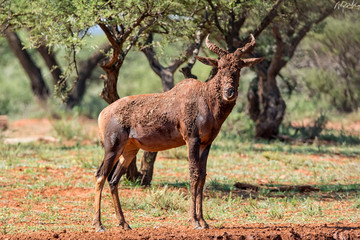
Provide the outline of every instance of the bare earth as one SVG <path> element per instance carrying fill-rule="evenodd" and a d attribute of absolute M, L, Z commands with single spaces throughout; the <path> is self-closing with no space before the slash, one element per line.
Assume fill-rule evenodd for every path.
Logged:
<path fill-rule="evenodd" d="M 359 225 L 355 224 L 350 224 L 338 223 L 336 224 L 325 224 L 319 225 L 315 224 L 303 225 L 274 225 L 258 224 L 239 226 L 230 226 L 219 229 L 197 230 L 192 230 L 186 227 L 180 227 L 176 228 L 172 227 L 150 228 L 145 228 L 128 231 L 121 230 L 113 231 L 109 231 L 105 233 L 97 233 L 85 231 L 81 233 L 67 232 L 43 232 L 28 234 L 16 234 L 9 236 L 0 236 L 0 239 L 275 239 L 360 239 L 360 232 Z"/>
<path fill-rule="evenodd" d="M 167 222 L 175 221 L 173 219 L 163 219 L 160 227 L 150 228 L 143 227 L 129 231 L 125 231 L 115 227 L 104 233 L 96 233 L 91 229 L 84 230 L 83 232 L 57 231 L 44 231 L 24 233 L 17 233 L 9 235 L 0 235 L 0 239 L 360 239 L 360 223 L 353 223 L 343 222 L 324 224 L 306 224 L 302 225 L 294 224 L 280 224 L 276 225 L 272 224 L 257 224 L 235 225 L 229 222 L 218 228 L 212 228 L 205 230 L 194 230 L 189 226 L 184 226 L 180 223 L 178 227 L 173 223 L 167 225 Z M 49 132 L 51 128 L 51 123 L 45 119 L 40 120 L 23 120 L 11 123 L 7 138 L 16 138 L 21 140 L 21 138 L 35 138 L 42 141 L 46 137 L 51 137 Z M 92 191 L 70 186 L 67 190 L 55 189 L 50 188 L 41 193 L 48 197 L 54 194 L 70 198 L 73 196 L 81 197 L 84 201 L 89 201 Z M 21 197 L 26 194 L 13 189 L 13 191 L 5 192 L 0 198 L 7 201 L 8 207 L 19 207 L 13 199 Z M 48 169 L 48 171 L 56 171 L 51 174 L 59 177 L 63 176 L 60 170 L 52 169 Z M 66 200 L 62 204 L 67 211 L 71 211 L 73 205 L 66 206 Z M 215 226 L 214 222 L 209 221 L 210 226 Z M 31 132 L 35 129 L 42 129 L 42 131 Z M 96 122 L 88 123 L 94 127 Z M 17 129 L 23 129 L 22 133 Z M 91 221 L 88 218 L 84 221 Z M 23 171 L 21 168 L 16 170 Z"/>

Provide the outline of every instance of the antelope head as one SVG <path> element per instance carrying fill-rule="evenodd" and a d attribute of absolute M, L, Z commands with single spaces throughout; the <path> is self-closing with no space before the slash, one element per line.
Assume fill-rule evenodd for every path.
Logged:
<path fill-rule="evenodd" d="M 198 60 L 203 63 L 217 68 L 217 73 L 214 78 L 221 78 L 221 86 L 222 96 L 223 100 L 228 101 L 235 101 L 238 95 L 238 91 L 240 72 L 243 67 L 248 67 L 260 62 L 265 58 L 242 58 L 247 54 L 253 51 L 256 42 L 254 37 L 251 33 L 250 37 L 250 41 L 242 47 L 237 49 L 234 53 L 230 53 L 226 50 L 222 49 L 209 41 L 209 35 L 207 36 L 206 41 L 206 45 L 210 51 L 216 53 L 219 57 L 219 59 L 215 59 L 207 57 L 203 57 L 197 56 Z"/>

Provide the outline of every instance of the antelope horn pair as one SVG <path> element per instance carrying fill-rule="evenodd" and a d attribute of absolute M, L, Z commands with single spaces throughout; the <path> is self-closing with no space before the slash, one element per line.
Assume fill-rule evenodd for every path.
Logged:
<path fill-rule="evenodd" d="M 253 51 L 256 42 L 254 37 L 251 33 L 250 36 L 250 42 L 246 43 L 244 47 L 238 48 L 233 54 L 239 58 L 243 57 L 244 55 Z M 222 57 L 228 54 L 229 54 L 229 52 L 225 50 L 210 42 L 209 38 L 209 34 L 206 38 L 206 45 L 210 51 L 211 51 L 215 53 L 219 56 Z"/>

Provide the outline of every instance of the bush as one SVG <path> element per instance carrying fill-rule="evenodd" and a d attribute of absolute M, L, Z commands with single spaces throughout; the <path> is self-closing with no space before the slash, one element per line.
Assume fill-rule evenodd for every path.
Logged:
<path fill-rule="evenodd" d="M 85 139 L 86 138 L 86 134 L 84 132 L 82 127 L 79 123 L 78 119 L 76 116 L 72 119 L 67 118 L 69 117 L 64 117 L 60 120 L 55 121 L 52 123 L 52 127 L 55 131 L 57 135 L 62 141 L 67 140 L 72 140 L 81 141 Z"/>
<path fill-rule="evenodd" d="M 326 25 L 322 33 L 318 34 L 313 34 L 311 46 L 309 53 L 310 57 L 308 61 L 311 65 L 316 67 L 307 70 L 303 79 L 306 84 L 314 96 L 319 96 L 319 93 L 327 97 L 337 110 L 344 112 L 349 112 L 356 111 L 360 105 L 360 66 L 358 63 L 358 57 L 360 53 L 360 23 L 358 20 L 358 14 L 350 12 L 344 15 L 340 14 L 326 19 Z"/>

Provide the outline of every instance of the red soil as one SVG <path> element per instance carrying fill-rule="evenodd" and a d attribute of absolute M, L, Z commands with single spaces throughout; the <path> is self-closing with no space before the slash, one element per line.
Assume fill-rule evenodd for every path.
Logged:
<path fill-rule="evenodd" d="M 143 228 L 129 231 L 119 230 L 114 230 L 103 233 L 96 233 L 87 231 L 81 232 L 41 232 L 26 234 L 0 235 L 0 239 L 275 239 L 360 239 L 360 228 L 358 224 L 334 223 L 336 224 L 331 224 L 283 225 L 285 224 L 277 225 L 257 224 L 238 226 L 230 226 L 205 230 L 193 230 L 186 227 L 175 227 Z"/>

